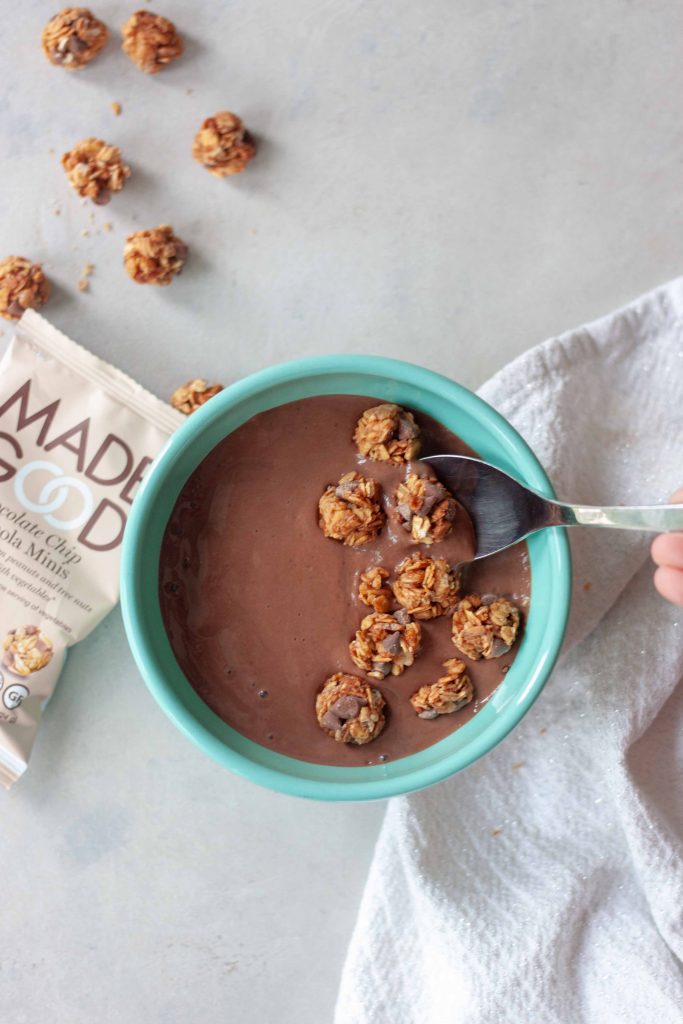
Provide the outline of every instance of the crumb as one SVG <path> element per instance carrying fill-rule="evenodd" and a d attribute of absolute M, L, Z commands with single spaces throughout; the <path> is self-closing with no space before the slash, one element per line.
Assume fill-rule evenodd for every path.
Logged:
<path fill-rule="evenodd" d="M 112 101 L 111 108 L 115 116 L 120 116 L 122 112 L 122 108 L 121 104 L 117 101 Z"/>
<path fill-rule="evenodd" d="M 112 230 L 112 222 L 107 221 L 102 224 L 102 228 L 103 230 L 108 232 Z"/>
<path fill-rule="evenodd" d="M 51 146 L 48 150 L 49 155 L 54 155 L 55 153 L 55 149 L 52 147 Z"/>
<path fill-rule="evenodd" d="M 80 233 L 82 237 L 89 237 L 90 233 L 89 229 L 85 228 L 83 228 Z"/>
<path fill-rule="evenodd" d="M 493 837 L 497 837 L 498 836 L 502 833 L 502 829 L 498 828 L 491 831 L 490 835 Z"/>
<path fill-rule="evenodd" d="M 542 727 L 538 732 L 539 735 L 544 735 L 547 733 L 547 729 L 546 727 Z"/>
<path fill-rule="evenodd" d="M 241 173 L 256 153 L 254 141 L 238 116 L 228 111 L 223 111 L 205 119 L 194 140 L 192 152 L 193 158 L 200 163 L 215 176 L 222 177 Z"/>
<path fill-rule="evenodd" d="M 78 287 L 79 291 L 84 292 L 88 290 L 89 284 L 87 279 L 83 278 L 78 282 Z"/>
<path fill-rule="evenodd" d="M 587 592 L 592 588 L 592 584 L 590 581 L 586 581 L 583 585 L 583 590 Z"/>
<path fill-rule="evenodd" d="M 53 215 L 56 216 L 60 216 L 61 214 L 61 210 L 58 206 L 53 209 Z"/>
<path fill-rule="evenodd" d="M 192 95 L 194 90 L 191 88 L 187 88 L 186 90 L 186 94 L 188 95 Z"/>
<path fill-rule="evenodd" d="M 517 770 L 525 766 L 525 762 L 524 761 L 520 761 L 512 764 L 512 768 L 513 770 Z"/>

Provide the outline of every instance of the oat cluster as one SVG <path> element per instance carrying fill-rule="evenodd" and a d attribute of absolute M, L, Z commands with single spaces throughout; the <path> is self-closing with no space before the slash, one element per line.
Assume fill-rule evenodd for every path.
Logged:
<path fill-rule="evenodd" d="M 130 174 L 130 168 L 123 162 L 120 150 L 100 139 L 90 137 L 79 142 L 71 149 L 63 155 L 61 161 L 71 184 L 82 197 L 89 198 L 98 205 L 108 204 L 112 192 L 117 192 L 121 190 Z"/>
<path fill-rule="evenodd" d="M 428 545 L 443 540 L 451 531 L 457 515 L 457 503 L 446 487 L 433 476 L 425 477 L 412 473 L 398 485 L 394 497 L 396 513 L 403 528 L 408 531 L 415 542 Z"/>
<path fill-rule="evenodd" d="M 161 225 L 152 229 L 140 231 L 128 236 L 124 249 L 124 265 L 129 275 L 136 283 L 163 286 L 169 285 L 175 276 L 181 273 L 188 251 L 187 247 L 183 241 L 175 236 L 171 225 Z"/>
<path fill-rule="evenodd" d="M 341 476 L 338 484 L 328 486 L 319 500 L 319 524 L 325 536 L 340 541 L 349 546 L 359 546 L 367 544 L 377 536 L 383 527 L 385 518 L 380 502 L 382 488 L 373 480 L 365 478 L 354 471 Z"/>
<path fill-rule="evenodd" d="M 194 158 L 216 176 L 223 177 L 241 173 L 255 154 L 256 148 L 252 138 L 239 117 L 228 111 L 222 111 L 206 119 L 195 136 L 192 153 Z"/>
<path fill-rule="evenodd" d="M 392 591 L 386 584 L 391 574 L 384 568 L 379 566 L 371 566 L 360 575 L 358 594 L 360 601 L 365 605 L 380 613 L 385 613 L 392 607 Z"/>
<path fill-rule="evenodd" d="M 411 412 L 404 410 L 396 404 L 386 403 L 365 410 L 356 425 L 353 438 L 361 455 L 372 460 L 402 464 L 410 461 L 416 457 L 420 448 L 420 430 Z"/>
<path fill-rule="evenodd" d="M 402 674 L 405 668 L 412 665 L 421 645 L 421 626 L 412 620 L 404 609 L 393 614 L 373 612 L 363 619 L 349 647 L 352 662 L 373 678 L 383 679 L 390 674 L 396 676 Z"/>
<path fill-rule="evenodd" d="M 45 667 L 50 661 L 53 655 L 53 649 L 52 644 L 48 637 L 42 634 L 38 626 L 28 625 L 10 630 L 4 640 L 3 645 L 4 654 L 3 659 L 3 666 L 14 674 L 25 677 Z"/>
<path fill-rule="evenodd" d="M 473 660 L 496 658 L 509 652 L 516 639 L 520 622 L 520 612 L 516 605 L 507 599 L 488 596 L 469 595 L 459 602 L 453 615 L 452 626 L 452 640 L 457 649 L 467 657 Z"/>
<path fill-rule="evenodd" d="M 421 620 L 431 619 L 451 612 L 457 603 L 459 592 L 459 580 L 457 572 L 444 559 L 435 559 L 417 553 L 405 559 L 397 568 L 392 588 L 397 602 L 415 618 Z"/>
<path fill-rule="evenodd" d="M 80 70 L 90 63 L 104 47 L 108 38 L 107 26 L 96 18 L 88 8 L 64 8 L 45 25 L 42 34 L 42 48 L 46 56 L 51 63 L 69 70 Z"/>
<path fill-rule="evenodd" d="M 471 680 L 466 671 L 467 665 L 461 659 L 453 658 L 442 663 L 447 672 L 434 683 L 420 687 L 410 698 L 410 702 L 417 715 L 423 719 L 433 719 L 445 714 L 450 714 L 463 708 L 473 699 L 474 688 Z"/>
<path fill-rule="evenodd" d="M 163 70 L 167 65 L 181 56 L 183 52 L 183 43 L 173 22 L 166 18 L 145 10 L 139 10 L 130 16 L 122 27 L 123 44 L 121 48 L 139 69 L 148 74 L 155 74 Z"/>
<path fill-rule="evenodd" d="M 190 415 L 203 405 L 211 398 L 223 390 L 223 386 L 219 384 L 209 384 L 205 379 L 195 379 L 176 389 L 171 397 L 170 404 L 177 410 L 186 415 Z"/>
<path fill-rule="evenodd" d="M 27 308 L 38 309 L 47 301 L 50 291 L 50 286 L 43 272 L 41 265 L 19 256 L 10 256 L 0 261 L 0 315 L 7 319 L 18 320 Z"/>
<path fill-rule="evenodd" d="M 328 735 L 337 741 L 357 745 L 363 745 L 375 739 L 381 732 L 385 723 L 385 702 L 379 690 L 355 676 L 339 672 L 328 678 L 316 698 L 316 714 L 319 725 Z"/>

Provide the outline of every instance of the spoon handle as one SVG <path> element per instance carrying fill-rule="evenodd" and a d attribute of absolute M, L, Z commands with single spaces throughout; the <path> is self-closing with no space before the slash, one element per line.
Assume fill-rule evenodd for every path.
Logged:
<path fill-rule="evenodd" d="M 557 525 L 584 525 L 657 532 L 683 531 L 683 505 L 672 505 L 595 507 L 556 502 L 550 502 L 557 517 Z"/>

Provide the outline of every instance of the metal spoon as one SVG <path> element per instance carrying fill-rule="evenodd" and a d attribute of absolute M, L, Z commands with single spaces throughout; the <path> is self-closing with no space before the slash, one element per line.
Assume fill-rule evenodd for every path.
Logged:
<path fill-rule="evenodd" d="M 466 509 L 472 521 L 476 536 L 475 561 L 504 549 L 545 527 L 554 526 L 594 526 L 656 532 L 683 530 L 683 505 L 671 505 L 598 507 L 572 504 L 550 500 L 523 485 L 501 470 L 485 462 L 467 456 L 435 455 L 422 459 L 433 467 L 441 481 Z"/>

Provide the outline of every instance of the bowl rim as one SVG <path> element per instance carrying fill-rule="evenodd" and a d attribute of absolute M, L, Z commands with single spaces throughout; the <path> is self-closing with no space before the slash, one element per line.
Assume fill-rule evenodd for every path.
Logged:
<path fill-rule="evenodd" d="M 154 512 L 155 501 L 180 455 L 230 409 L 263 392 L 310 377 L 355 375 L 367 378 L 371 395 L 370 377 L 395 380 L 456 405 L 463 412 L 485 412 L 487 428 L 515 454 L 523 480 L 549 498 L 556 497 L 552 485 L 536 455 L 511 424 L 479 396 L 449 378 L 411 362 L 370 355 L 343 354 L 306 357 L 275 364 L 229 385 L 185 421 L 170 437 L 148 471 L 133 502 L 124 536 L 121 560 L 121 598 L 124 627 L 133 656 L 144 681 L 158 704 L 175 725 L 208 755 L 233 772 L 275 790 L 293 795 L 330 801 L 381 799 L 418 790 L 439 782 L 465 768 L 493 749 L 520 721 L 541 693 L 560 652 L 570 608 L 572 580 L 570 550 L 565 530 L 554 527 L 529 539 L 529 545 L 544 545 L 552 558 L 558 592 L 544 629 L 544 651 L 516 701 L 508 703 L 486 728 L 486 733 L 472 739 L 466 751 L 459 750 L 404 775 L 352 781 L 307 778 L 258 763 L 224 743 L 194 715 L 172 689 L 160 668 L 144 629 L 140 579 L 146 529 Z M 311 763 L 277 754 L 278 759 L 311 768 Z M 220 720 L 197 698 L 210 716 Z M 344 773 L 360 769 L 340 768 Z M 410 760 L 410 756 L 393 763 Z"/>

